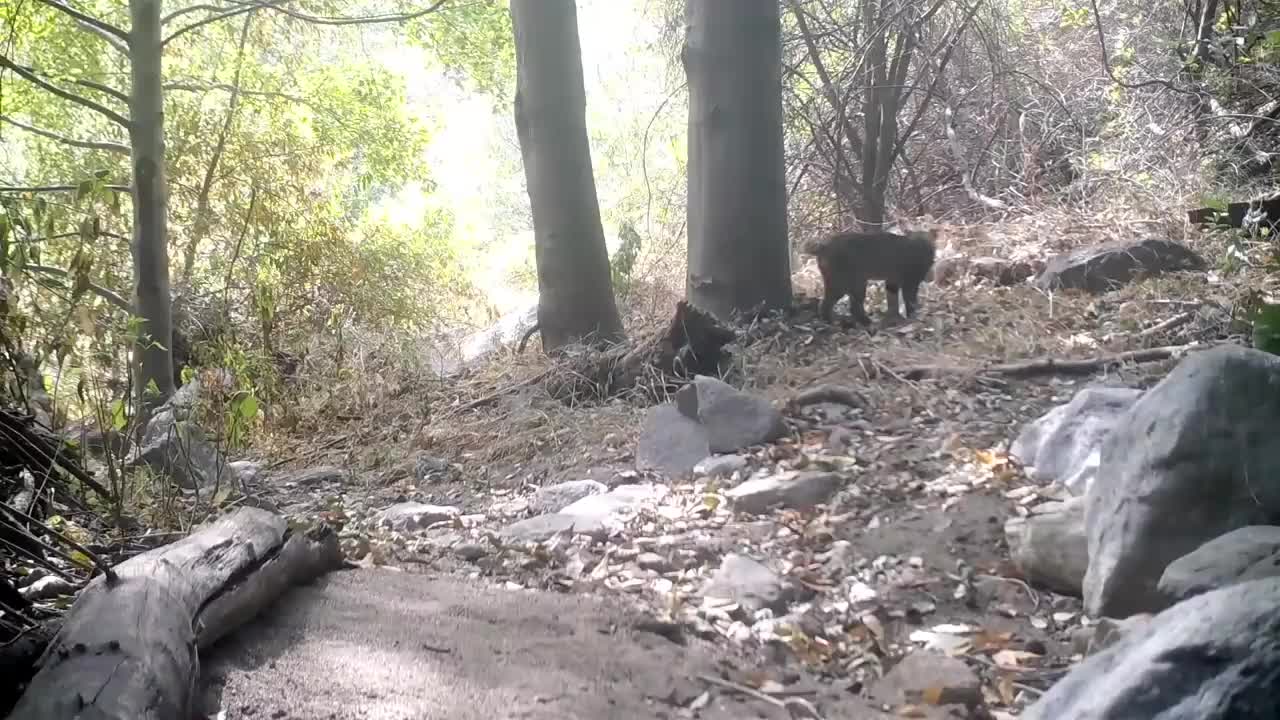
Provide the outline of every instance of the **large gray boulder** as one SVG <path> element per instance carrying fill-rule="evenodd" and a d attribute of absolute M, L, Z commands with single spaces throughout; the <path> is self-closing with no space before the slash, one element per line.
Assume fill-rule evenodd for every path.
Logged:
<path fill-rule="evenodd" d="M 1084 495 L 1095 478 L 1100 460 L 1102 443 L 1116 422 L 1144 392 L 1139 389 L 1101 386 L 1083 388 L 1067 403 L 1056 407 L 1040 418 L 1028 424 L 1011 445 L 1010 452 L 1026 466 L 1032 479 L 1046 483 L 1059 483 L 1075 496 Z"/>
<path fill-rule="evenodd" d="M 1156 585 L 1168 564 L 1217 536 L 1248 525 L 1280 524 L 1280 443 L 1275 440 L 1280 423 L 1280 357 L 1231 345 L 1193 353 L 1132 406 L 1103 443 L 1099 476 L 1087 492 L 1086 521 L 1090 565 L 1084 581 L 1085 610 L 1092 616 L 1125 617 L 1132 614 L 1158 611 L 1169 604 Z"/>
<path fill-rule="evenodd" d="M 706 430 L 711 453 L 732 453 L 749 446 L 773 441 L 785 435 L 787 430 L 782 413 L 765 399 L 744 392 L 716 378 L 700 375 L 676 392 L 676 405 L 682 414 L 699 422 Z"/>
<path fill-rule="evenodd" d="M 1202 271 L 1208 266 L 1203 259 L 1187 246 L 1170 240 L 1149 237 L 1138 239 L 1104 243 L 1080 248 L 1052 257 L 1035 281 L 1036 286 L 1046 290 L 1067 289 L 1080 289 L 1092 293 L 1107 292 L 1141 277 L 1179 271 Z"/>
<path fill-rule="evenodd" d="M 1243 583 L 1201 595 L 1167 609 L 1144 624 L 1140 632 L 1128 633 L 1112 647 L 1085 660 L 1054 686 L 1021 716 L 1025 720 L 1274 720 L 1280 703 L 1280 582 L 1280 577 Z"/>
<path fill-rule="evenodd" d="M 650 408 L 645 417 L 636 450 L 636 465 L 638 470 L 655 470 L 671 476 L 679 477 L 692 472 L 696 466 L 711 454 L 706 430 L 694 419 L 687 418 L 675 405 L 665 404 Z"/>

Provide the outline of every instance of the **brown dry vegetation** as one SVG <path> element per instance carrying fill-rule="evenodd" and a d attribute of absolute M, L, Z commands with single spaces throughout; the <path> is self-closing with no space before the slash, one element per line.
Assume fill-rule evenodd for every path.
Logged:
<path fill-rule="evenodd" d="M 907 325 L 868 332 L 826 325 L 813 315 L 816 271 L 806 264 L 796 271 L 797 305 L 790 317 L 765 319 L 741 329 L 732 380 L 780 403 L 819 383 L 849 386 L 865 399 L 868 428 L 887 431 L 915 424 L 933 447 L 987 448 L 1009 438 L 1019 423 L 1044 411 L 1052 400 L 1063 401 L 1061 379 L 1050 373 L 1024 380 L 983 373 L 984 367 L 1013 361 L 1086 359 L 1136 350 L 1214 341 L 1232 333 L 1232 318 L 1254 290 L 1273 288 L 1278 281 L 1259 266 L 1153 278 L 1099 297 L 1074 292 L 1044 293 L 1027 284 L 1001 288 L 967 277 L 943 286 L 928 283 L 921 318 Z M 593 467 L 628 465 L 647 401 L 642 393 L 601 402 L 565 403 L 548 393 L 564 369 L 534 350 L 503 353 L 452 381 L 434 377 L 415 345 L 401 341 L 369 346 L 348 358 L 349 367 L 335 383 L 332 371 L 314 368 L 299 382 L 300 394 L 286 412 L 287 424 L 276 424 L 260 437 L 256 452 L 276 466 L 345 465 L 374 483 L 391 484 L 410 477 L 419 452 L 459 463 L 467 480 L 490 488 L 544 482 Z M 1157 230 L 1187 241 L 1213 263 L 1227 254 L 1225 236 L 1118 216 L 1080 215 L 1047 211 L 996 224 L 946 225 L 941 254 L 1034 259 L 1082 245 Z M 1116 380 L 1140 383 L 1167 363 L 1119 366 L 1106 372 Z M 907 380 L 905 372 L 916 365 L 973 369 L 930 379 Z M 632 315 L 633 336 L 666 322 L 663 313 L 646 324 Z M 873 284 L 868 307 L 883 308 L 883 288 Z M 653 295 L 636 304 L 660 309 L 672 299 Z"/>

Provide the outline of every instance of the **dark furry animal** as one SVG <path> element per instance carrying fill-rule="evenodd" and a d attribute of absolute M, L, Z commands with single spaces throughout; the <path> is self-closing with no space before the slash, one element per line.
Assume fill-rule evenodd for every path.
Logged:
<path fill-rule="evenodd" d="M 871 322 L 865 310 L 866 283 L 870 280 L 885 280 L 889 318 L 899 318 L 899 292 L 900 288 L 908 317 L 914 317 L 919 306 L 919 287 L 929 273 L 935 259 L 938 230 L 934 228 L 927 231 L 909 231 L 904 235 L 890 233 L 840 232 L 808 242 L 801 252 L 815 257 L 823 279 L 824 293 L 819 315 L 830 322 L 833 307 L 842 295 L 849 295 L 851 316 L 856 322 L 867 324 Z"/>

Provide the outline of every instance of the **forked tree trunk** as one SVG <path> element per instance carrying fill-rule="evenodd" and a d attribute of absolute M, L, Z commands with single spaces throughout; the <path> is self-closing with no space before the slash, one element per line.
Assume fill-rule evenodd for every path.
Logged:
<path fill-rule="evenodd" d="M 544 350 L 551 350 L 584 339 L 607 341 L 621 338 L 621 322 L 612 289 L 610 271 L 593 174 L 585 120 L 586 105 L 579 38 L 574 0 L 512 0 L 510 5 L 516 48 L 517 89 L 514 111 L 533 217 L 539 292 L 538 319 Z"/>
<path fill-rule="evenodd" d="M 778 0 L 688 0 L 686 8 L 687 37 L 682 57 L 689 85 L 688 174 L 688 297 L 697 305 L 724 320 L 732 311 L 786 307 L 791 301 L 790 260 L 787 229 L 782 123 L 780 13 Z"/>
<path fill-rule="evenodd" d="M 166 186 L 162 70 L 161 0 L 129 0 L 131 24 L 130 41 L 131 68 L 130 123 L 134 188 L 133 205 L 134 216 L 132 246 L 135 283 L 135 309 L 142 322 L 137 346 L 138 388 L 144 400 L 143 406 L 154 406 L 174 393 L 171 304 L 167 238 L 167 190 Z"/>

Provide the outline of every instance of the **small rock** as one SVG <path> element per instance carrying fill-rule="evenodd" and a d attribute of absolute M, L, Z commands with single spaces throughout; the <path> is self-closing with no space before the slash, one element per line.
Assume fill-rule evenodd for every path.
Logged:
<path fill-rule="evenodd" d="M 878 702 L 896 706 L 910 704 L 923 708 L 927 717 L 950 718 L 954 706 L 974 707 L 982 704 L 981 682 L 977 674 L 962 660 L 939 653 L 917 650 L 906 655 L 872 686 L 870 694 Z M 926 692 L 939 694 L 935 702 L 922 702 L 921 695 Z"/>
<path fill-rule="evenodd" d="M 670 570 L 670 564 L 665 557 L 657 553 L 651 552 L 647 552 L 639 555 L 636 561 L 638 566 L 643 569 L 661 573 Z"/>
<path fill-rule="evenodd" d="M 415 461 L 414 478 L 419 483 L 436 481 L 444 479 L 448 476 L 450 466 L 447 460 L 437 457 L 424 454 L 418 455 Z"/>
<path fill-rule="evenodd" d="M 454 556 L 466 561 L 473 562 L 485 557 L 489 552 L 489 548 L 485 545 L 477 543 L 461 543 L 453 547 Z"/>
<path fill-rule="evenodd" d="M 607 487 L 602 483 L 592 480 L 572 480 L 553 485 L 545 486 L 536 491 L 529 503 L 530 510 L 537 514 L 557 512 L 579 500 L 587 496 L 607 492 Z"/>
<path fill-rule="evenodd" d="M 606 493 L 588 495 L 574 502 L 558 512 L 537 516 L 508 525 L 502 532 L 503 536 L 518 542 L 542 542 L 556 534 L 572 527 L 575 533 L 589 535 L 600 540 L 622 527 L 636 508 L 648 502 L 658 500 L 670 491 L 666 486 L 651 483 L 620 486 Z"/>
<path fill-rule="evenodd" d="M 1158 590 L 1172 601 L 1180 601 L 1237 582 L 1259 563 L 1275 557 L 1280 558 L 1280 526 L 1255 525 L 1237 529 L 1209 541 L 1190 553 L 1170 563 L 1159 580 Z"/>
<path fill-rule="evenodd" d="M 735 510 L 753 514 L 763 514 L 772 507 L 779 506 L 790 509 L 805 510 L 827 501 L 844 484 L 844 479 L 840 474 L 829 472 L 790 472 L 761 478 L 753 478 L 727 491 L 725 495 L 733 501 Z"/>
<path fill-rule="evenodd" d="M 797 587 L 763 564 L 749 557 L 735 553 L 727 555 L 703 592 L 704 597 L 726 599 L 737 603 L 750 614 L 767 607 L 780 615 L 784 611 L 787 604 L 797 597 Z"/>
<path fill-rule="evenodd" d="M 394 530 L 403 532 L 418 530 L 439 522 L 452 519 L 461 515 L 461 511 L 457 507 L 431 505 L 415 502 L 404 502 L 392 506 L 382 511 L 378 516 L 377 523 L 378 527 L 389 527 Z"/>
<path fill-rule="evenodd" d="M 61 577 L 54 575 L 47 575 L 21 588 L 19 592 L 26 599 L 33 602 L 47 599 L 63 595 L 73 595 L 76 590 L 74 585 Z"/>
<path fill-rule="evenodd" d="M 1126 636 L 1143 628 L 1153 616 L 1149 612 L 1123 619 L 1101 618 L 1092 626 L 1077 628 L 1071 635 L 1072 651 L 1077 654 L 1088 656 L 1102 651 L 1118 642 Z"/>
<path fill-rule="evenodd" d="M 304 488 L 343 483 L 347 476 L 346 471 L 340 468 L 331 466 L 321 466 L 296 472 L 281 478 L 281 484 L 292 484 Z"/>
<path fill-rule="evenodd" d="M 261 464 L 253 461 L 244 460 L 229 462 L 228 467 L 243 487 L 256 483 L 262 472 L 262 468 Z"/>
<path fill-rule="evenodd" d="M 560 513 L 552 513 L 532 517 L 507 525 L 501 532 L 502 537 L 509 542 L 523 543 L 528 542 L 539 543 L 544 542 L 556 534 L 573 528 L 577 532 L 589 532 L 592 528 L 582 528 L 579 519 Z"/>
<path fill-rule="evenodd" d="M 726 478 L 732 476 L 734 472 L 744 469 L 747 465 L 747 458 L 734 454 L 711 456 L 698 463 L 693 470 L 694 476 L 713 478 Z"/>
<path fill-rule="evenodd" d="M 1089 561 L 1089 551 L 1085 526 L 1085 497 L 1075 497 L 1063 503 L 1063 511 L 1033 515 L 1025 518 L 1013 517 L 1006 521 L 1004 528 L 1011 558 L 1028 582 L 1071 596 L 1080 596 Z"/>

